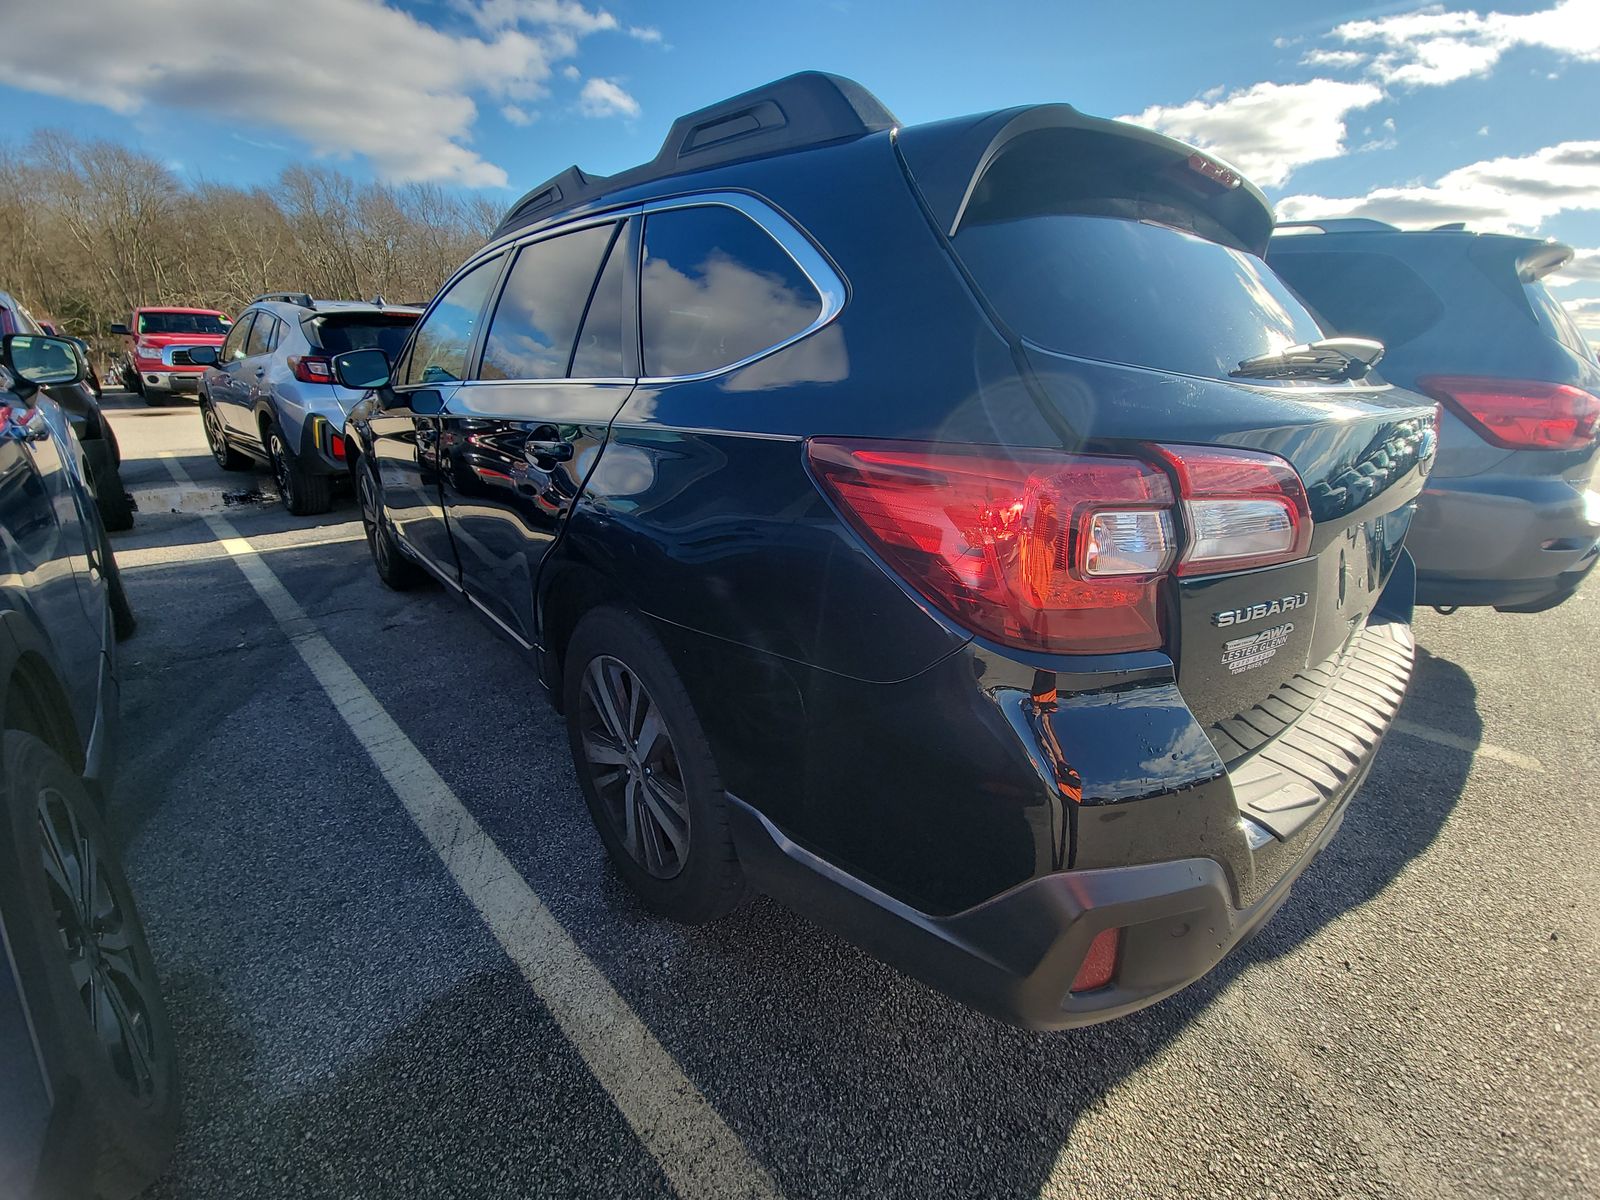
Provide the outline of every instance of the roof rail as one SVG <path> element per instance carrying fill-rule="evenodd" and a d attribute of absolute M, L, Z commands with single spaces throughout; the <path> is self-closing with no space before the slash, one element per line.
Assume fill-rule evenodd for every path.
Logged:
<path fill-rule="evenodd" d="M 874 96 L 854 80 L 821 72 L 803 72 L 780 79 L 677 118 L 657 155 L 649 162 L 611 176 L 590 176 L 574 165 L 529 191 L 509 209 L 493 237 L 551 216 L 609 192 L 676 174 L 756 157 L 856 138 L 896 126 L 897 118 Z"/>
<path fill-rule="evenodd" d="M 309 309 L 314 307 L 314 303 L 309 294 L 301 292 L 277 292 L 258 295 L 247 303 L 253 304 L 265 301 L 270 301 L 286 303 Z"/>
<path fill-rule="evenodd" d="M 1316 229 L 1326 233 L 1353 232 L 1399 232 L 1398 227 L 1387 223 L 1367 218 L 1338 218 L 1336 219 L 1289 221 L 1280 222 L 1275 226 L 1275 230 L 1302 228 Z"/>
<path fill-rule="evenodd" d="M 1465 221 L 1461 221 L 1442 224 L 1432 227 L 1431 231 L 1466 231 L 1467 227 Z"/>

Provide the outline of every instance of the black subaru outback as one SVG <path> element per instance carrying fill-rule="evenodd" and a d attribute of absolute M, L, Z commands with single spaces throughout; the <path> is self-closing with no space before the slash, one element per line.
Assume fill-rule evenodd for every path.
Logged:
<path fill-rule="evenodd" d="M 351 415 L 349 455 L 378 572 L 398 588 L 429 574 L 462 592 L 536 662 L 566 720 L 581 786 L 616 868 L 657 911 L 688 922 L 718 917 L 754 886 L 833 926 L 904 969 L 993 1014 L 1031 1027 L 1070 1027 L 1126 1013 L 1191 983 L 1276 909 L 1307 862 L 1334 834 L 1399 704 L 1410 672 L 1413 569 L 1401 545 L 1434 448 L 1433 403 L 1364 379 L 1378 345 L 1329 338 L 1261 260 L 1274 220 L 1263 195 L 1223 164 L 1156 134 L 1045 104 L 905 129 L 857 83 L 804 73 L 678 119 L 654 161 L 607 179 L 570 169 L 529 193 L 435 300 L 395 364 L 374 350 L 340 356 L 340 380 L 372 391 Z"/>

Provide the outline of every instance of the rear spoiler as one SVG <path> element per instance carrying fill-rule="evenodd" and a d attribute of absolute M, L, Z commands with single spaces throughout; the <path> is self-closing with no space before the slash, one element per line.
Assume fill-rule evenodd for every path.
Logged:
<path fill-rule="evenodd" d="M 1208 219 L 1244 249 L 1263 256 L 1274 225 L 1274 212 L 1264 194 L 1235 170 L 1213 156 L 1142 127 L 1085 115 L 1067 104 L 1041 104 L 905 128 L 898 132 L 898 147 L 938 226 L 953 238 L 989 171 L 1006 156 L 1033 148 L 1059 164 L 1059 154 L 1082 154 L 1085 173 L 1105 168 L 1104 148 L 1115 146 L 1152 186 Z M 1179 179 L 1188 185 L 1180 190 L 1170 185 Z"/>
<path fill-rule="evenodd" d="M 1570 263 L 1574 256 L 1574 248 L 1562 243 L 1550 241 L 1541 243 L 1519 255 L 1516 261 L 1519 282 L 1529 283 L 1555 272 Z"/>

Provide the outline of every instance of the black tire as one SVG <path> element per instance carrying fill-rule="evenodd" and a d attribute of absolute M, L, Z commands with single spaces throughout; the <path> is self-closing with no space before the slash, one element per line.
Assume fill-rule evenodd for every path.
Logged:
<path fill-rule="evenodd" d="M 572 758 L 594 823 L 618 873 L 654 912 L 693 925 L 713 921 L 733 910 L 746 895 L 746 885 L 729 829 L 726 798 L 707 738 L 680 679 L 662 646 L 639 618 L 615 608 L 600 608 L 585 615 L 571 638 L 563 666 L 563 688 Z M 620 738 L 595 699 L 601 687 L 610 687 L 614 715 L 627 729 Z"/>
<path fill-rule="evenodd" d="M 117 532 L 125 531 L 132 528 L 134 523 L 134 512 L 121 479 L 119 468 L 113 460 L 111 448 L 103 438 L 92 438 L 84 444 L 85 457 L 89 467 L 91 488 L 102 523 L 107 530 Z"/>
<path fill-rule="evenodd" d="M 356 487 L 364 530 L 376 571 L 386 585 L 397 592 L 411 590 L 427 580 L 426 572 L 407 556 L 397 543 L 389 526 L 381 495 L 381 489 L 368 462 L 363 460 L 357 468 Z"/>
<path fill-rule="evenodd" d="M 119 442 L 116 436 L 113 426 L 102 411 L 100 416 L 102 431 L 102 436 L 106 442 L 110 452 L 111 462 L 120 469 L 122 459 Z"/>
<path fill-rule="evenodd" d="M 199 396 L 199 410 L 207 442 L 214 459 L 222 469 L 230 471 L 241 471 L 252 468 L 253 464 L 250 458 L 231 448 L 221 419 L 208 395 L 203 393 Z"/>
<path fill-rule="evenodd" d="M 125 365 L 122 371 L 122 376 L 127 390 L 142 397 L 144 393 L 144 387 L 142 379 L 136 370 L 131 367 Z"/>
<path fill-rule="evenodd" d="M 0 788 L 0 889 L 14 956 L 57 1096 L 70 1096 L 76 1133 L 71 1166 L 82 1176 L 82 1194 L 121 1200 L 141 1192 L 160 1174 L 173 1149 L 179 1114 L 177 1058 L 170 1024 L 140 917 L 102 818 L 79 777 L 51 748 L 31 734 L 7 730 L 3 736 L 4 781 Z M 74 866 L 87 862 L 101 885 L 85 906 Z M 97 1025 L 91 1022 L 90 1005 L 96 1002 Z"/>
<path fill-rule="evenodd" d="M 282 500 L 289 513 L 298 516 L 314 515 L 327 512 L 331 508 L 333 483 L 332 476 L 307 472 L 298 461 L 277 421 L 273 418 L 266 432 L 265 443 L 269 461 Z"/>

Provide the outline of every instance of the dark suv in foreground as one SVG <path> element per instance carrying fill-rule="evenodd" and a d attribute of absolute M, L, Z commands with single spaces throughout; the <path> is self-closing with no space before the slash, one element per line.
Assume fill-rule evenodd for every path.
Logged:
<path fill-rule="evenodd" d="M 1384 379 L 1439 400 L 1443 410 L 1438 461 L 1421 499 L 1409 544 L 1418 566 L 1418 602 L 1435 606 L 1490 605 L 1511 612 L 1539 612 L 1568 600 L 1600 560 L 1600 361 L 1542 279 L 1572 260 L 1570 246 L 1529 238 L 1475 233 L 1458 226 L 1408 232 L 1373 220 L 1347 219 L 1283 224 L 1269 247 L 1269 263 L 1336 332 L 1381 340 L 1387 349 L 1381 368 Z"/>
<path fill-rule="evenodd" d="M 1334 835 L 1392 717 L 1411 673 L 1411 568 L 1401 544 L 1433 450 L 1433 403 L 1361 379 L 1378 346 L 1329 340 L 1262 260 L 1273 216 L 1261 194 L 1224 166 L 1162 136 L 1046 104 L 905 129 L 859 84 L 808 73 L 679 118 L 655 161 L 605 180 L 571 169 L 531 192 L 436 298 L 393 367 L 375 350 L 336 358 L 344 383 L 374 389 L 351 413 L 350 457 L 378 570 L 395 587 L 428 573 L 463 593 L 536 661 L 567 722 L 581 786 L 616 868 L 656 911 L 690 922 L 718 917 L 754 885 L 975 1006 L 1024 1025 L 1065 1028 L 1126 1013 L 1189 984 L 1276 909 L 1309 859 Z"/>

